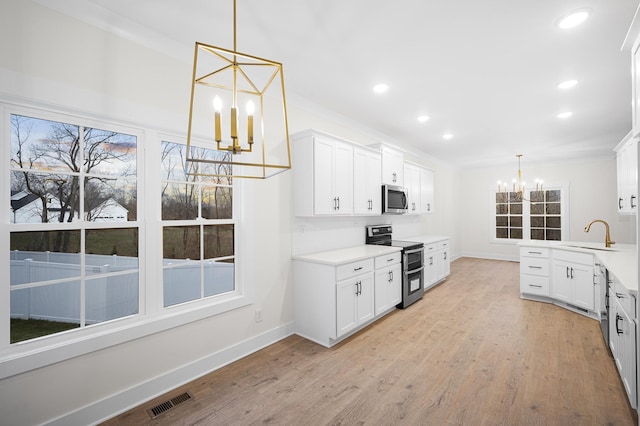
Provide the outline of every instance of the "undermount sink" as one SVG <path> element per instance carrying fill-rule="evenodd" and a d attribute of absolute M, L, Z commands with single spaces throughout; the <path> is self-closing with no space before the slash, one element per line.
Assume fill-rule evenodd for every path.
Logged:
<path fill-rule="evenodd" d="M 603 243 L 599 243 L 579 242 L 575 243 L 571 242 L 572 243 L 561 243 L 560 246 L 576 248 L 587 249 L 591 250 L 612 251 L 618 251 L 618 249 L 610 247 L 604 247 Z"/>

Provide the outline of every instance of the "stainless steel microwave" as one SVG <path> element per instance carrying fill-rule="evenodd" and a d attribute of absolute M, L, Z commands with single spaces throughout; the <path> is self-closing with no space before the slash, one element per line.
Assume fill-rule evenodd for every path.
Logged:
<path fill-rule="evenodd" d="M 408 208 L 407 194 L 406 193 L 405 188 L 399 186 L 389 185 L 382 185 L 382 214 L 403 214 L 407 212 Z"/>

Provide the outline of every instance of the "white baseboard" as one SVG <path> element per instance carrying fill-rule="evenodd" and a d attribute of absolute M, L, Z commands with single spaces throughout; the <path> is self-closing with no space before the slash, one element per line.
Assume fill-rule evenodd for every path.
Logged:
<path fill-rule="evenodd" d="M 49 422 L 47 424 L 56 426 L 89 425 L 97 424 L 153 399 L 175 388 L 194 380 L 259 350 L 289 336 L 294 333 L 294 323 L 288 323 L 243 341 L 237 344 L 170 371 L 118 393 L 75 410 Z"/>

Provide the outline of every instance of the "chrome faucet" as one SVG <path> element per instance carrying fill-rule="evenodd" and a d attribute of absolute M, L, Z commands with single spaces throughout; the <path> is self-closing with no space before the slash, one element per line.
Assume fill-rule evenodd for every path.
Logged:
<path fill-rule="evenodd" d="M 597 219 L 592 221 L 584 228 L 584 232 L 589 232 L 590 228 L 593 223 L 598 222 L 603 223 L 605 226 L 606 231 L 605 240 L 605 247 L 610 249 L 611 245 L 616 243 L 610 239 L 610 230 L 609 225 L 606 221 L 599 219 Z"/>

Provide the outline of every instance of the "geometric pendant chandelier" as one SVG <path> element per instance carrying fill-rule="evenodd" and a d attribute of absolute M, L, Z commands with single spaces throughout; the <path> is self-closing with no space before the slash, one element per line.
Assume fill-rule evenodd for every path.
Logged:
<path fill-rule="evenodd" d="M 292 168 L 283 72 L 281 63 L 238 52 L 236 45 L 236 0 L 233 0 L 233 51 L 196 41 L 194 55 L 185 170 L 190 176 L 265 179 Z M 203 143 L 195 144 L 196 135 L 202 135 Z"/>

